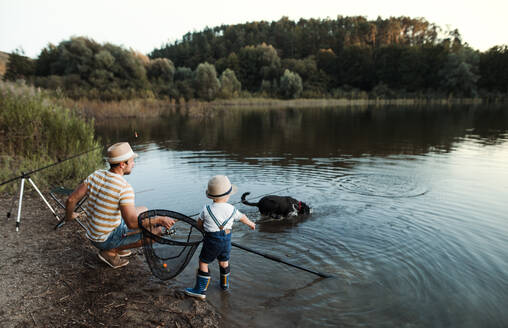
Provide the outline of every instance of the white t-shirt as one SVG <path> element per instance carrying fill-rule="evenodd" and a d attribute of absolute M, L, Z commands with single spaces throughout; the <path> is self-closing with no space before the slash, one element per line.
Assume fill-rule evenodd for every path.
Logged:
<path fill-rule="evenodd" d="M 234 221 L 237 221 L 245 215 L 239 211 L 232 205 L 228 203 L 215 203 L 209 204 L 211 205 L 205 205 L 199 217 L 204 222 L 203 225 L 205 232 L 215 232 L 220 231 L 220 229 L 211 216 L 207 208 L 209 206 L 210 210 L 217 220 L 221 226 L 227 219 L 231 217 L 223 229 L 231 229 Z"/>

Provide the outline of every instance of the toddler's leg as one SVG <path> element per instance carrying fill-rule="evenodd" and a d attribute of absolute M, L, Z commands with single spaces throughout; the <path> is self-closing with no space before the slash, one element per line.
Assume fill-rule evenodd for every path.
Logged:
<path fill-rule="evenodd" d="M 203 272 L 209 272 L 208 265 L 209 264 L 199 261 L 199 270 Z"/>
<path fill-rule="evenodd" d="M 219 262 L 220 268 L 220 277 L 221 287 L 223 290 L 227 290 L 229 288 L 230 278 L 229 279 L 230 271 L 229 262 L 227 261 L 221 261 Z"/>
<path fill-rule="evenodd" d="M 204 263 L 200 261 L 199 264 L 199 269 L 196 278 L 196 282 L 194 288 L 186 288 L 184 291 L 187 295 L 198 298 L 204 300 L 206 297 L 206 292 L 209 285 L 210 279 L 211 279 L 210 274 L 208 271 L 208 264 Z M 205 269 L 206 271 L 201 270 Z"/>

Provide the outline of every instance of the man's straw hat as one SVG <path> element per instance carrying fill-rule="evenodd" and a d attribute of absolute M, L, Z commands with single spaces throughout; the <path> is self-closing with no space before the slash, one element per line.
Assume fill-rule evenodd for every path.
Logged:
<path fill-rule="evenodd" d="M 223 175 L 216 175 L 209 180 L 208 185 L 206 192 L 207 197 L 213 199 L 221 198 L 236 193 L 237 187 L 231 184 L 227 176 Z"/>
<path fill-rule="evenodd" d="M 139 156 L 133 152 L 128 142 L 122 142 L 120 143 L 116 143 L 109 147 L 107 151 L 107 159 L 109 163 L 114 164 L 124 162 L 134 157 L 135 158 Z"/>

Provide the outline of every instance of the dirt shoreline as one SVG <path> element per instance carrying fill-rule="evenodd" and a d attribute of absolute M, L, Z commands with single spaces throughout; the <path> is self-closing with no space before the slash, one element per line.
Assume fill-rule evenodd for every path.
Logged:
<path fill-rule="evenodd" d="M 24 193 L 20 231 L 16 233 L 15 226 L 17 211 L 17 195 L 11 211 L 11 217 L 7 220 L 6 215 L 10 209 L 13 199 L 4 195 L 0 195 L 0 217 L 3 223 L 0 235 L 0 321 L 5 328 L 18 327 L 219 327 L 221 316 L 209 303 L 186 297 L 172 281 L 163 282 L 153 277 L 146 263 L 141 249 L 134 250 L 128 266 L 115 270 L 110 268 L 97 259 L 97 251 L 87 240 L 82 230 L 74 223 L 69 224 L 57 231 L 53 230 L 56 220 L 38 196 Z"/>

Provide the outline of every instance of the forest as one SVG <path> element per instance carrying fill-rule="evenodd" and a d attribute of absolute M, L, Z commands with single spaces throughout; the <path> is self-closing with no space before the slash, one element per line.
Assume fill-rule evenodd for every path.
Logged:
<path fill-rule="evenodd" d="M 301 19 L 295 22 L 285 17 L 273 22 L 260 21 L 234 25 L 223 25 L 183 35 L 181 40 L 166 44 L 148 54 L 144 54 L 109 43 L 101 44 L 87 37 L 73 37 L 56 45 L 50 44 L 42 50 L 36 59 L 26 58 L 20 50 L 10 54 L 3 80 L 23 80 L 36 87 L 53 90 L 59 94 L 75 99 L 89 98 L 107 101 L 140 98 L 157 98 L 178 101 L 196 99 L 207 101 L 219 99 L 261 97 L 286 99 L 305 98 L 485 98 L 490 99 L 505 98 L 508 93 L 508 45 L 498 45 L 484 52 L 472 49 L 461 36 L 458 30 L 446 31 L 422 18 L 397 17 L 369 20 L 362 16 L 352 17 L 339 16 L 335 19 Z"/>

